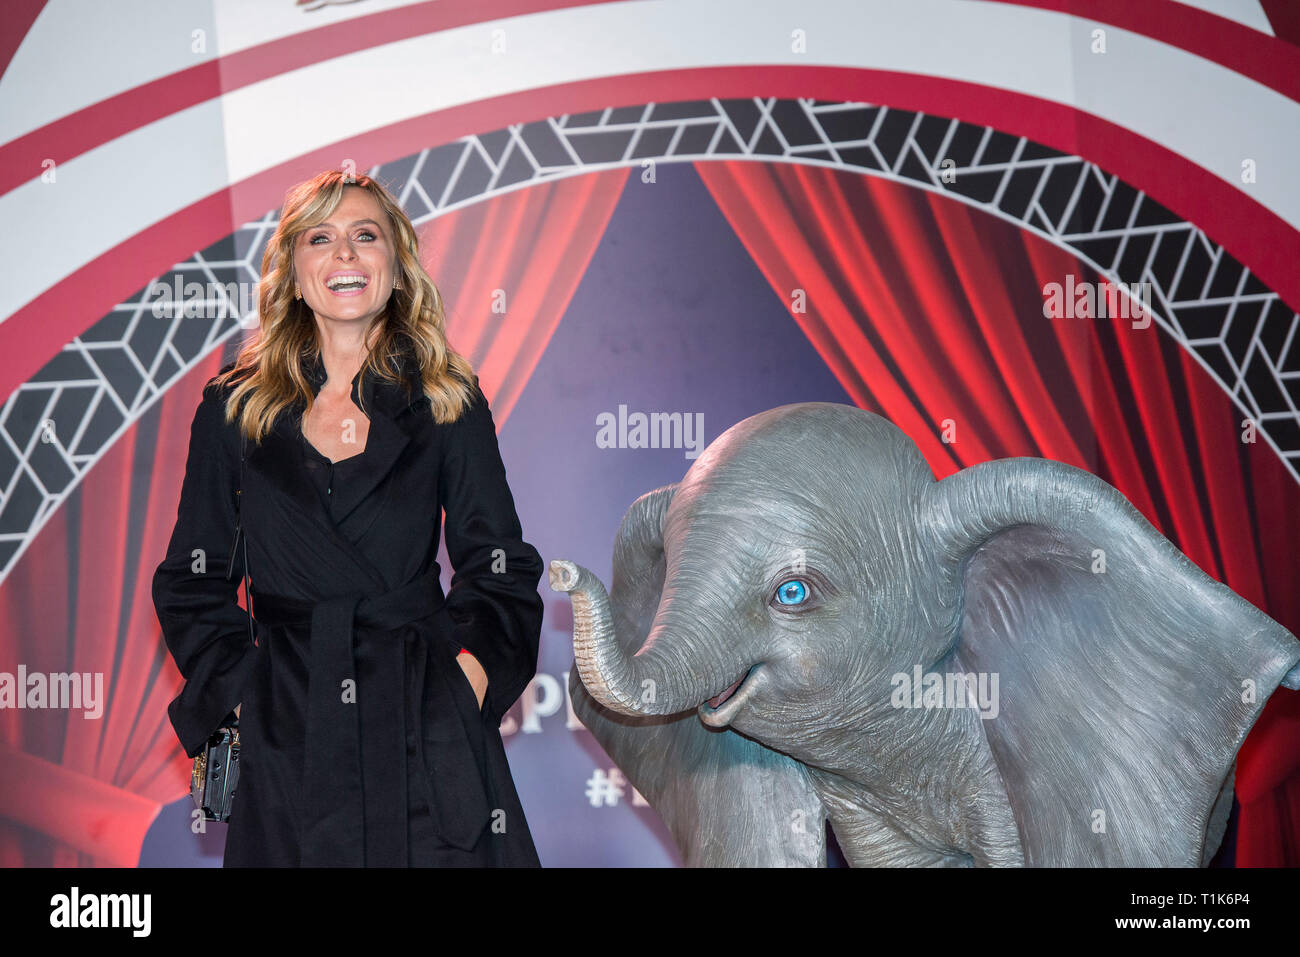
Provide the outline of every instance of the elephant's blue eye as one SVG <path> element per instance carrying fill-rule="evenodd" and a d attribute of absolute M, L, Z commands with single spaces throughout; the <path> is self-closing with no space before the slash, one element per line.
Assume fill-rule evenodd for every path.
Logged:
<path fill-rule="evenodd" d="M 777 589 L 776 596 L 779 603 L 787 605 L 795 605 L 803 603 L 808 598 L 808 589 L 804 582 L 797 580 L 790 580 L 781 584 Z"/>

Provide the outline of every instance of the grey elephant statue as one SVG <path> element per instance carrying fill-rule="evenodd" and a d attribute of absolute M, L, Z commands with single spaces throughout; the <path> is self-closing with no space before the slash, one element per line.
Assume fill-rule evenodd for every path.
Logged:
<path fill-rule="evenodd" d="M 699 456 L 680 482 L 644 494 L 631 505 L 615 538 L 610 592 L 591 571 L 565 559 L 550 562 L 550 587 L 569 594 L 573 608 L 575 662 L 569 685 L 577 715 L 667 825 L 690 866 L 826 866 L 826 822 L 851 866 L 1204 866 L 1221 843 L 1229 811 L 1237 749 L 1277 686 L 1300 688 L 1300 644 L 1290 632 L 1195 566 L 1114 488 L 1086 471 L 1043 458 L 988 461 L 937 481 L 915 444 L 890 421 L 851 406 L 813 401 L 774 408 L 733 425 Z"/>

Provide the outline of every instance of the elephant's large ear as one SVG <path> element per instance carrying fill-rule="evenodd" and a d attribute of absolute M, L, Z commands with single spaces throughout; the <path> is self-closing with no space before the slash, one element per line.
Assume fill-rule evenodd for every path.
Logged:
<path fill-rule="evenodd" d="M 1198 866 L 1208 861 L 1220 840 L 1235 754 L 1273 690 L 1300 677 L 1300 643 L 1284 628 L 1203 572 L 1152 527 L 1117 490 L 1087 472 L 1048 459 L 998 460 L 966 469 L 929 488 L 923 526 L 939 559 L 943 596 L 955 641 L 951 662 L 934 670 L 978 674 L 997 675 L 997 712 L 981 723 L 1005 782 L 1029 865 Z"/>
<path fill-rule="evenodd" d="M 687 866 L 826 866 L 825 810 L 801 763 L 728 730 L 715 731 L 703 725 L 694 711 L 655 717 L 631 717 L 613 713 L 593 699 L 572 668 L 569 683 L 575 713 L 631 783 L 653 807 L 673 835 Z M 656 613 L 664 585 L 666 566 L 662 537 L 663 519 L 677 487 L 669 484 L 635 500 L 621 523 L 613 551 L 611 590 L 606 600 L 598 580 L 590 583 L 587 599 L 597 602 L 608 600 L 613 617 L 617 646 L 626 655 L 634 654 L 644 642 Z"/>

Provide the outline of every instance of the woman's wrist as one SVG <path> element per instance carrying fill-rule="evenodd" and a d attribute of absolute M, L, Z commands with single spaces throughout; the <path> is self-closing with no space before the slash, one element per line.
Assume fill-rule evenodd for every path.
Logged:
<path fill-rule="evenodd" d="M 466 649 L 462 649 L 457 658 L 457 662 L 469 681 L 474 692 L 480 709 L 485 701 L 488 680 L 486 673 L 478 659 Z"/>

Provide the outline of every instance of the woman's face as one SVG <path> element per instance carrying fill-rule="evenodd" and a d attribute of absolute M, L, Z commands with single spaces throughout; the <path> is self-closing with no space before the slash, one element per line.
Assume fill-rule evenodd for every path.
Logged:
<path fill-rule="evenodd" d="M 357 322 L 363 328 L 383 310 L 393 289 L 395 269 L 395 246 L 384 210 L 367 189 L 347 186 L 337 208 L 327 221 L 300 234 L 295 243 L 293 256 L 294 274 L 304 300 L 319 322 Z"/>

